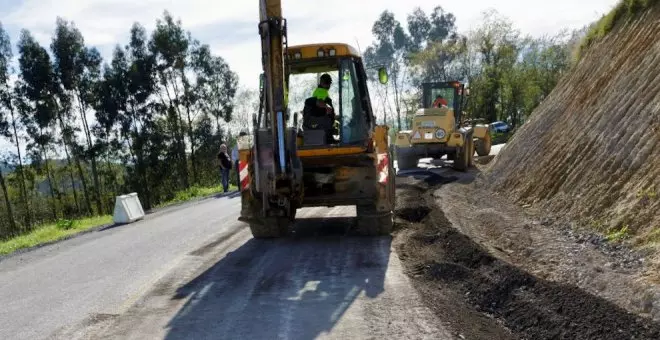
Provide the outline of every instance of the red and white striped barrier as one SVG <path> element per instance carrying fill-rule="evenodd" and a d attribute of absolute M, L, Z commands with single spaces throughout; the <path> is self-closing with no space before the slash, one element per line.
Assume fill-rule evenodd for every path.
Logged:
<path fill-rule="evenodd" d="M 249 180 L 248 163 L 244 161 L 240 161 L 239 164 L 239 176 L 241 184 L 241 190 L 246 190 L 249 186 Z"/>
<path fill-rule="evenodd" d="M 387 153 L 380 153 L 382 154 L 378 154 L 378 163 L 377 167 L 378 177 L 378 182 L 381 184 L 386 184 L 388 180 L 389 162 L 389 158 Z"/>

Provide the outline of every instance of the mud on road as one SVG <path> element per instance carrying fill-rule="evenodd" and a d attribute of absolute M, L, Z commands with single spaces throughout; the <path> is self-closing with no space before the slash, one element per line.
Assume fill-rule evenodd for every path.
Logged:
<path fill-rule="evenodd" d="M 487 232 L 465 234 L 450 222 L 434 194 L 441 186 L 453 181 L 469 181 L 473 179 L 448 176 L 426 171 L 404 175 L 397 179 L 397 227 L 394 245 L 407 273 L 424 300 L 441 319 L 446 320 L 467 339 L 660 339 L 660 326 L 649 318 L 645 318 L 632 313 L 612 302 L 559 279 L 551 281 L 504 260 L 497 252 L 497 247 L 485 246 L 496 244 L 497 237 L 489 239 Z M 467 210 L 452 211 L 461 207 L 447 205 L 444 209 L 453 209 L 448 213 L 475 214 Z M 463 194 L 456 191 L 445 193 L 445 200 L 452 200 L 452 195 Z"/>

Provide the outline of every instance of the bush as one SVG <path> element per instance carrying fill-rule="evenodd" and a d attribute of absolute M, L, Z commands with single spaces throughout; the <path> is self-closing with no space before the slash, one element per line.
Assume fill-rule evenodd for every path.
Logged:
<path fill-rule="evenodd" d="M 58 229 L 63 230 L 67 230 L 74 229 L 76 225 L 77 222 L 75 220 L 65 219 L 61 219 L 59 220 L 58 220 L 56 225 Z"/>
<path fill-rule="evenodd" d="M 640 15 L 646 10 L 660 3 L 660 0 L 621 0 L 614 9 L 604 16 L 589 29 L 578 50 L 577 59 L 594 43 L 605 36 L 612 31 L 615 26 L 624 20 L 632 19 Z"/>

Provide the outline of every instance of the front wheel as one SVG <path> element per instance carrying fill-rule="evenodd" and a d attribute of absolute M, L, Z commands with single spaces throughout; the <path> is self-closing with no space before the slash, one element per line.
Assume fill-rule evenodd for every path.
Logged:
<path fill-rule="evenodd" d="M 263 223 L 251 222 L 249 225 L 251 232 L 254 238 L 260 239 L 267 238 L 277 238 L 285 236 L 288 232 L 288 229 L 290 221 L 289 217 L 269 217 L 264 219 L 263 218 Z"/>
<path fill-rule="evenodd" d="M 359 205 L 356 207 L 357 217 L 357 225 L 355 231 L 358 235 L 367 236 L 385 236 L 390 234 L 393 229 L 393 212 L 378 212 L 373 205 Z"/>
<path fill-rule="evenodd" d="M 476 149 L 477 155 L 481 157 L 489 155 L 491 150 L 492 143 L 492 139 L 490 133 L 486 133 L 485 137 L 482 139 L 478 139 L 476 142 Z"/>
<path fill-rule="evenodd" d="M 413 148 L 405 148 L 397 146 L 395 148 L 396 154 L 396 158 L 398 165 L 398 169 L 403 170 L 412 169 L 417 167 L 418 160 L 412 149 Z"/>
<path fill-rule="evenodd" d="M 461 171 L 466 171 L 471 164 L 473 159 L 474 150 L 473 143 L 473 139 L 467 139 L 462 147 L 457 154 L 453 164 L 453 169 Z"/>

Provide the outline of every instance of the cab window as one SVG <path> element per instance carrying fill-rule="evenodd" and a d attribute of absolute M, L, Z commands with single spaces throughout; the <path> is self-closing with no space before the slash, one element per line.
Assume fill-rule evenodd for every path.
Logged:
<path fill-rule="evenodd" d="M 311 97 L 318 84 L 321 75 L 325 73 L 329 74 L 333 81 L 328 93 L 335 111 L 335 120 L 334 124 L 340 134 L 335 136 L 336 143 L 345 144 L 361 144 L 368 136 L 368 127 L 366 114 L 361 93 L 365 92 L 361 87 L 356 62 L 353 58 L 341 58 L 334 61 L 333 65 L 321 64 L 306 67 L 294 65 L 288 79 L 288 108 L 290 113 L 299 115 L 300 119 L 298 129 L 303 126 L 303 113 L 306 100 Z M 290 125 L 294 120 L 289 120 Z"/>
<path fill-rule="evenodd" d="M 450 109 L 454 108 L 454 88 L 431 88 L 431 94 L 427 100 L 428 102 L 424 104 L 428 108 L 433 107 L 434 102 L 438 96 L 442 96 L 446 101 L 447 105 Z"/>
<path fill-rule="evenodd" d="M 340 132 L 342 144 L 349 144 L 362 142 L 366 136 L 366 118 L 361 104 L 359 84 L 355 64 L 352 59 L 343 59 L 340 65 L 341 84 L 340 85 Z"/>

